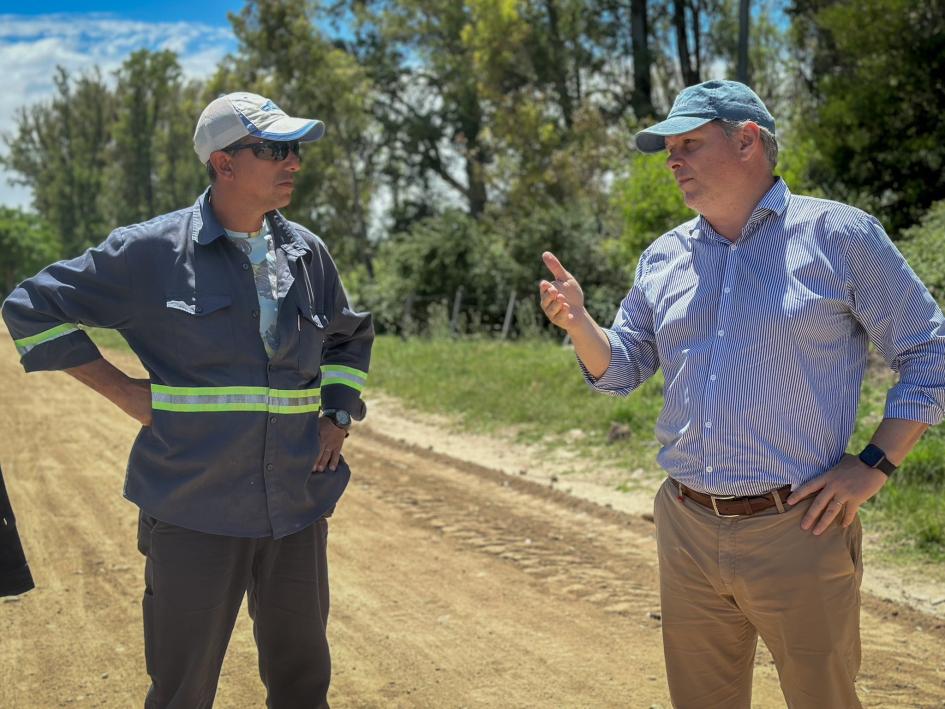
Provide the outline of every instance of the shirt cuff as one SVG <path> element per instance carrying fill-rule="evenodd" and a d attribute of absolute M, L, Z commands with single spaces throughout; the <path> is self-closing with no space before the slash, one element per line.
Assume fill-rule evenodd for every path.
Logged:
<path fill-rule="evenodd" d="M 101 353 L 85 332 L 78 329 L 63 336 L 43 342 L 32 347 L 21 356 L 21 363 L 26 372 L 63 370 L 83 365 L 101 358 Z"/>
<path fill-rule="evenodd" d="M 595 379 L 589 372 L 579 356 L 575 355 L 585 380 L 591 387 L 599 391 L 611 393 L 628 389 L 627 372 L 631 364 L 625 348 L 613 330 L 606 328 L 602 328 L 610 343 L 610 360 L 607 368 L 601 377 Z"/>
<path fill-rule="evenodd" d="M 884 411 L 884 417 L 921 422 L 933 426 L 939 424 L 945 417 L 945 412 L 940 404 L 922 388 L 914 386 L 908 386 L 904 387 L 896 386 L 889 393 Z"/>

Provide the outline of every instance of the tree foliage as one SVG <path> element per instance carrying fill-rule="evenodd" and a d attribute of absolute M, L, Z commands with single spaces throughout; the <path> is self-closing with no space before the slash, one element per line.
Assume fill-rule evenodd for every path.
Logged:
<path fill-rule="evenodd" d="M 895 232 L 916 222 L 933 202 L 945 198 L 945 123 L 939 118 L 945 111 L 945 2 L 901 0 L 796 0 L 793 7 L 793 38 L 804 65 L 804 81 L 809 91 L 803 118 L 805 132 L 817 146 L 817 155 L 811 166 L 811 177 L 835 198 L 849 200 L 878 215 Z"/>
<path fill-rule="evenodd" d="M 898 246 L 913 269 L 926 285 L 941 306 L 945 306 L 945 200 L 933 204 L 918 224 L 904 231 Z"/>
<path fill-rule="evenodd" d="M 74 79 L 60 66 L 54 79 L 56 92 L 50 103 L 34 105 L 18 111 L 16 134 L 6 141 L 10 152 L 2 161 L 17 174 L 17 181 L 32 188 L 34 209 L 53 227 L 66 254 L 76 254 L 88 246 L 100 242 L 106 233 L 104 182 L 107 163 L 113 96 L 97 71 Z"/>
<path fill-rule="evenodd" d="M 186 206 L 205 185 L 205 171 L 194 158 L 192 138 L 194 118 L 201 111 L 196 84 L 187 85 L 182 81 L 180 66 L 173 52 L 140 50 L 131 54 L 118 71 L 114 97 L 115 112 L 110 127 L 110 160 L 106 170 L 107 199 L 103 206 L 109 221 L 115 224 L 135 223 Z"/>
<path fill-rule="evenodd" d="M 373 245 L 369 237 L 370 209 L 376 188 L 378 154 L 382 147 L 379 130 L 370 110 L 373 87 L 369 76 L 352 55 L 333 45 L 314 22 L 312 3 L 301 0 L 250 0 L 241 12 L 231 20 L 240 46 L 236 56 L 223 63 L 210 83 L 209 95 L 247 89 L 269 97 L 292 115 L 317 117 L 326 123 L 326 136 L 321 140 L 303 148 L 304 169 L 298 175 L 292 204 L 286 211 L 288 216 L 311 225 L 327 242 L 333 253 L 345 264 L 359 265 L 371 276 Z"/>
<path fill-rule="evenodd" d="M 192 151 L 193 124 L 205 104 L 223 91 L 250 90 L 269 96 L 290 113 L 324 119 L 327 136 L 303 150 L 304 163 L 287 215 L 310 226 L 328 242 L 356 296 L 379 312 L 382 325 L 399 326 L 408 297 L 420 305 L 450 299 L 462 284 L 465 302 L 487 326 L 501 321 L 511 292 L 523 298 L 545 274 L 539 253 L 552 249 L 585 284 L 596 312 L 607 320 L 630 281 L 637 256 L 653 238 L 691 217 L 662 159 L 634 153 L 632 134 L 665 113 L 674 95 L 689 82 L 736 74 L 746 0 L 342 0 L 250 0 L 230 19 L 239 45 L 206 82 L 186 82 L 174 53 L 141 51 L 131 54 L 114 76 L 57 74 L 54 98 L 19 112 L 5 162 L 33 192 L 35 206 L 68 256 L 101 239 L 110 228 L 188 205 L 207 181 Z M 754 86 L 778 119 L 782 148 L 779 170 L 793 190 L 848 200 L 878 213 L 896 236 L 945 194 L 943 124 L 935 119 L 945 106 L 945 11 L 940 0 L 919 4 L 898 0 L 789 0 L 790 37 L 782 11 L 787 0 L 751 1 L 749 61 Z"/>
<path fill-rule="evenodd" d="M 0 297 L 10 293 L 19 281 L 35 273 L 57 256 L 60 247 L 50 226 L 37 215 L 28 213 L 18 209 L 0 207 Z"/>

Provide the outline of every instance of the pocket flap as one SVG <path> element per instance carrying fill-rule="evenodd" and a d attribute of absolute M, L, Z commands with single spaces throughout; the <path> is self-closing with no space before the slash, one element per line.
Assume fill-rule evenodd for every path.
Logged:
<path fill-rule="evenodd" d="M 232 302 L 231 296 L 226 294 L 215 295 L 207 294 L 184 296 L 171 294 L 167 294 L 166 307 L 182 311 L 192 315 L 204 316 L 230 306 Z"/>
<path fill-rule="evenodd" d="M 320 329 L 325 329 L 329 322 L 327 315 L 319 313 L 315 313 L 300 303 L 298 307 L 301 317 L 310 322 Z"/>

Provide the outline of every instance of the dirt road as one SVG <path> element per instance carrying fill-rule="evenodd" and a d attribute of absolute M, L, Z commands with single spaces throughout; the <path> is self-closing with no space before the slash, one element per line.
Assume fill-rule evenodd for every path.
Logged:
<path fill-rule="evenodd" d="M 645 519 L 586 503 L 521 477 L 509 477 L 396 441 L 366 427 L 349 440 L 346 452 L 355 476 L 331 523 L 329 550 L 333 597 L 329 631 L 336 665 L 331 701 L 337 707 L 669 707 L 662 667 L 653 529 Z M 139 707 L 147 686 L 142 653 L 140 602 L 143 563 L 135 548 L 136 508 L 121 498 L 123 468 L 136 426 L 115 408 L 62 373 L 24 376 L 0 328 L 0 459 L 38 588 L 23 597 L 0 602 L 0 708 Z M 865 596 L 863 618 L 864 659 L 859 688 L 865 705 L 874 707 L 945 707 L 945 630 L 942 620 Z M 261 707 L 265 699 L 256 672 L 251 628 L 244 612 L 236 628 L 220 682 L 217 707 Z M 755 706 L 783 707 L 770 656 L 760 652 L 755 677 Z"/>

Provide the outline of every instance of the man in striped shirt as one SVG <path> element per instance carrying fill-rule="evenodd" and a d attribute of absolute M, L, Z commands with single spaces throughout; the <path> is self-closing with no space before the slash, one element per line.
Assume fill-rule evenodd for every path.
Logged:
<path fill-rule="evenodd" d="M 655 240 L 641 256 L 633 285 L 610 328 L 601 328 L 586 311 L 580 283 L 548 252 L 543 257 L 554 279 L 540 283 L 541 305 L 550 320 L 570 333 L 584 376 L 597 391 L 626 396 L 662 367 L 665 403 L 657 423 L 660 463 L 669 474 L 655 500 L 665 658 L 671 698 L 677 707 L 750 707 L 753 659 L 759 633 L 771 651 L 790 707 L 859 707 L 854 685 L 860 662 L 859 589 L 862 572 L 859 507 L 876 494 L 926 430 L 945 416 L 945 321 L 938 306 L 873 217 L 845 204 L 794 195 L 773 172 L 778 158 L 774 119 L 753 91 L 735 81 L 710 81 L 682 91 L 666 120 L 636 135 L 635 143 L 642 152 L 666 151 L 667 163 L 695 217 Z M 854 425 L 870 342 L 900 377 L 888 394 L 883 420 L 859 456 L 845 453 Z"/>

